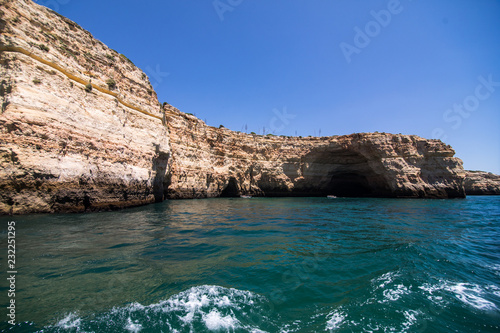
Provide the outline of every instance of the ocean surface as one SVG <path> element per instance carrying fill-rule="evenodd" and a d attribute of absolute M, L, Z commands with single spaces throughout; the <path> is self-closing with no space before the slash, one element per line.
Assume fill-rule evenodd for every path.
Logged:
<path fill-rule="evenodd" d="M 1 217 L 0 280 L 1 330 L 9 332 L 500 332 L 500 195 L 451 200 L 343 198 L 275 198 L 180 200 L 115 212 Z M 15 284 L 16 326 L 8 324 L 7 224 L 10 220 L 16 222 L 16 279 Z"/>

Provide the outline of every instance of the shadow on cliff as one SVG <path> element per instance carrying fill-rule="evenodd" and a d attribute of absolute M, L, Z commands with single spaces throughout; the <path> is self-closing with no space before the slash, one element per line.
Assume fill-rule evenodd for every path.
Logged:
<path fill-rule="evenodd" d="M 231 177 L 227 185 L 222 191 L 220 195 L 220 197 L 225 198 L 238 197 L 240 194 L 238 189 L 238 185 L 236 180 L 235 177 Z"/>
<path fill-rule="evenodd" d="M 329 149 L 322 149 L 314 150 L 304 156 L 301 161 L 300 166 L 300 173 L 303 177 L 301 181 L 296 184 L 294 190 L 304 195 L 320 196 L 331 195 L 346 197 L 384 197 L 391 196 L 391 192 L 385 178 L 375 172 L 366 157 L 358 152 L 350 150 L 340 149 L 333 147 Z"/>
<path fill-rule="evenodd" d="M 170 181 L 170 177 L 167 176 L 167 171 L 170 154 L 167 152 L 161 151 L 159 145 L 155 145 L 156 153 L 155 157 L 152 162 L 152 169 L 155 173 L 153 181 L 153 193 L 156 204 L 165 200 L 167 195 L 167 191 Z"/>

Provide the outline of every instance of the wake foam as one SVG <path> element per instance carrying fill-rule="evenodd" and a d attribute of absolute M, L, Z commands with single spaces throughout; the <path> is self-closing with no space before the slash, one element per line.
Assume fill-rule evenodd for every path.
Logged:
<path fill-rule="evenodd" d="M 446 281 L 440 280 L 434 283 L 416 284 L 415 280 L 405 279 L 405 274 L 398 271 L 386 273 L 371 280 L 371 286 L 365 294 L 329 311 L 327 315 L 324 330 L 329 332 L 344 331 L 374 332 L 378 331 L 393 332 L 403 332 L 424 331 L 428 325 L 446 309 L 457 307 L 474 312 L 481 311 L 488 312 L 492 315 L 498 315 L 500 307 L 500 287 L 493 285 L 480 285 L 472 283 Z"/>
<path fill-rule="evenodd" d="M 191 288 L 158 303 L 145 306 L 139 303 L 133 303 L 124 307 L 116 307 L 105 313 L 86 317 L 81 317 L 74 313 L 69 314 L 52 326 L 44 328 L 46 332 L 100 332 L 104 331 L 121 332 L 161 331 L 176 332 L 202 332 L 206 331 L 219 332 L 252 332 L 261 333 L 265 332 L 258 327 L 263 323 L 267 323 L 270 319 L 266 317 L 265 307 L 267 300 L 262 296 L 257 295 L 251 292 L 217 286 L 204 285 Z"/>
<path fill-rule="evenodd" d="M 344 322 L 346 318 L 346 314 L 341 311 L 337 310 L 332 312 L 326 317 L 329 318 L 326 324 L 326 330 L 329 331 L 333 331 L 339 329 Z"/>
<path fill-rule="evenodd" d="M 81 324 L 81 319 L 77 315 L 73 313 L 69 313 L 55 325 L 58 328 L 67 329 L 78 328 Z"/>
<path fill-rule="evenodd" d="M 362 293 L 339 306 L 318 308 L 316 314 L 310 318 L 282 318 L 286 312 L 277 312 L 272 303 L 265 297 L 248 291 L 207 285 L 193 287 L 154 304 L 148 305 L 133 303 L 123 307 L 116 307 L 104 313 L 82 316 L 71 312 L 52 326 L 43 328 L 43 332 L 177 332 L 251 332 L 255 333 L 280 332 L 325 331 L 329 332 L 344 331 L 374 332 L 379 331 L 407 332 L 422 331 L 442 313 L 443 309 L 454 307 L 467 308 L 471 311 L 498 312 L 500 305 L 500 288 L 494 285 L 481 286 L 477 284 L 437 280 L 420 284 L 413 280 L 406 279 L 403 273 L 397 271 L 387 273 L 371 280 L 370 286 Z"/>
<path fill-rule="evenodd" d="M 449 281 L 441 281 L 437 284 L 425 284 L 419 288 L 427 292 L 428 294 L 428 299 L 435 302 L 443 302 L 444 296 L 446 296 L 446 292 L 450 293 L 466 305 L 479 310 L 498 310 L 498 308 L 493 302 L 487 299 L 493 297 L 497 298 L 500 297 L 500 288 L 494 285 L 486 286 L 482 286 L 470 283 L 457 283 Z"/>

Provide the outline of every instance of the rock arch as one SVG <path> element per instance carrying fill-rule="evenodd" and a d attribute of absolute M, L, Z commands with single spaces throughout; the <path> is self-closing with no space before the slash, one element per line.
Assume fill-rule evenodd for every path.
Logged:
<path fill-rule="evenodd" d="M 333 195 L 345 197 L 378 197 L 391 196 L 391 190 L 386 178 L 375 170 L 369 160 L 360 153 L 353 150 L 339 149 L 335 147 L 315 150 L 304 157 L 302 165 L 306 166 L 303 170 L 303 182 L 294 188 L 299 191 L 303 187 L 308 185 L 316 195 Z"/>

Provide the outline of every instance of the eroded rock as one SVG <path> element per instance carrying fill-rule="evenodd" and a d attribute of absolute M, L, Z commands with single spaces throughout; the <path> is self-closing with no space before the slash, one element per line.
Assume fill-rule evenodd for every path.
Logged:
<path fill-rule="evenodd" d="M 500 195 L 500 176 L 492 173 L 481 171 L 466 171 L 466 176 L 464 184 L 465 188 L 466 195 Z"/>
<path fill-rule="evenodd" d="M 0 213 L 78 212 L 119 208 L 180 198 L 232 197 L 242 195 L 265 196 L 349 196 L 445 198 L 464 197 L 464 172 L 461 160 L 455 157 L 453 149 L 438 140 L 428 140 L 412 135 L 369 133 L 317 138 L 301 138 L 251 135 L 208 126 L 196 117 L 185 114 L 167 104 L 162 108 L 146 75 L 124 56 L 110 49 L 72 21 L 28 0 L 3 0 L 0 15 L 0 103 Z"/>
<path fill-rule="evenodd" d="M 167 104 L 166 109 L 172 155 L 172 167 L 171 181 L 168 191 L 169 198 L 193 198 L 248 195 L 259 196 L 325 196 L 416 197 L 449 198 L 464 197 L 463 181 L 465 176 L 461 160 L 455 157 L 453 149 L 438 140 L 427 140 L 413 135 L 366 133 L 320 138 L 301 138 L 251 135 L 208 126 L 202 121 L 193 116 L 185 114 Z"/>

